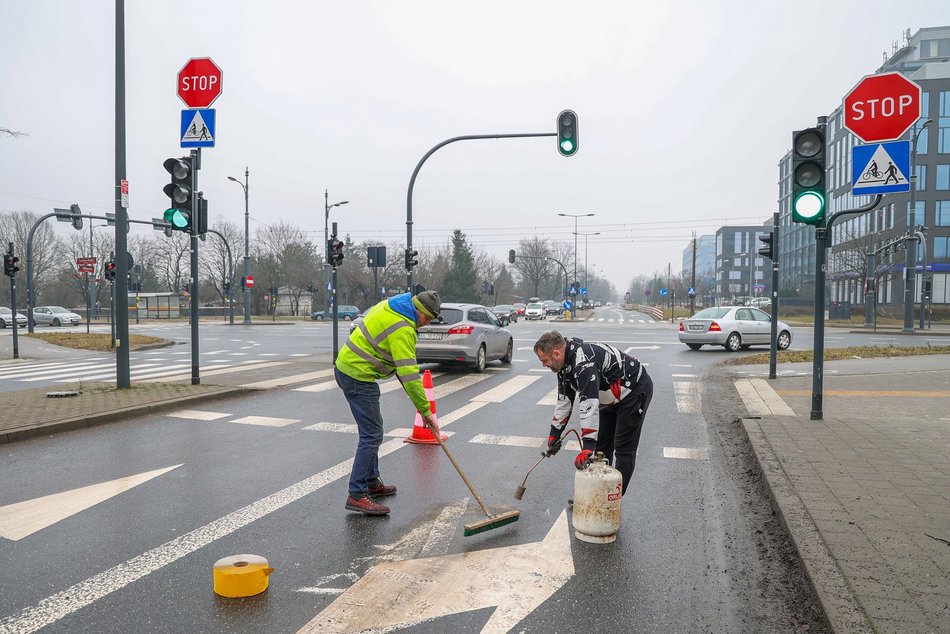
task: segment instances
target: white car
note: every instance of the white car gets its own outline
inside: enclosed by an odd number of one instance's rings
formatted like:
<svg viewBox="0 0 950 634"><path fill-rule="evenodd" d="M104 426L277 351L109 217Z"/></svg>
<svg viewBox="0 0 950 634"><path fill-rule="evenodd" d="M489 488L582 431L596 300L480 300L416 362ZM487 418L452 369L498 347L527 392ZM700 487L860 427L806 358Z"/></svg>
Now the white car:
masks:
<svg viewBox="0 0 950 634"><path fill-rule="evenodd" d="M546 318L546 311L544 305L540 303L530 303L526 306L525 313L525 319L530 320L541 320Z"/></svg>
<svg viewBox="0 0 950 634"><path fill-rule="evenodd" d="M4 307L0 307L0 329L12 326L14 317L10 308ZM27 318L22 314L17 311L15 318L18 327L27 327Z"/></svg>
<svg viewBox="0 0 950 634"><path fill-rule="evenodd" d="M732 352L754 345L771 345L771 315L757 308L741 306L708 307L680 323L678 336L680 341L688 346L692 350L698 350L704 345L723 346L727 351ZM778 350L787 350L792 343L792 330L785 322L777 321L776 345Z"/></svg>
<svg viewBox="0 0 950 634"><path fill-rule="evenodd" d="M81 321L81 316L62 307L58 306L41 306L33 309L33 320L35 325L50 325L54 326L69 325L78 325Z"/></svg>

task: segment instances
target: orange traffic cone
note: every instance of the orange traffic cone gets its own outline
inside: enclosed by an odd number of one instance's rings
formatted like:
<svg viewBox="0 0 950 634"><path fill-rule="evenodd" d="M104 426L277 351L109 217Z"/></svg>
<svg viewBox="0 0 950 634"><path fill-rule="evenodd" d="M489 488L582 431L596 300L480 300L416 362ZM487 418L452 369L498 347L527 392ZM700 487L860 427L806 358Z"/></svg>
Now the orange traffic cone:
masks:
<svg viewBox="0 0 950 634"><path fill-rule="evenodd" d="M438 444L438 441L433 433L425 424L420 413L416 411L412 434L403 442L418 444ZM430 405L433 416L438 420L437 415L433 384L430 370L425 370L423 376L423 386ZM445 434L440 434L443 442L449 437Z"/></svg>

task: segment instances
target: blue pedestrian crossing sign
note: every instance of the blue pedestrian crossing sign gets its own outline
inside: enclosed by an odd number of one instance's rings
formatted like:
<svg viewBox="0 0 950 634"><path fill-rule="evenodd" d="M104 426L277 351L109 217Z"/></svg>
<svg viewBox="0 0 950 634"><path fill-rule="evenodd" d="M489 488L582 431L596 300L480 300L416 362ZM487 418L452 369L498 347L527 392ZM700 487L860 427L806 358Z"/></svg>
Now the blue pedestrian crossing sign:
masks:
<svg viewBox="0 0 950 634"><path fill-rule="evenodd" d="M891 142L854 146L852 152L852 195L881 194L910 191L910 141L895 141Z"/></svg>
<svg viewBox="0 0 950 634"><path fill-rule="evenodd" d="M694 288L693 287L689 287L687 293L688 296L690 297L694 297L696 294L696 292Z"/></svg>
<svg viewBox="0 0 950 634"><path fill-rule="evenodd" d="M181 110L181 119L180 147L187 148L215 147L215 109L197 109L195 110Z"/></svg>

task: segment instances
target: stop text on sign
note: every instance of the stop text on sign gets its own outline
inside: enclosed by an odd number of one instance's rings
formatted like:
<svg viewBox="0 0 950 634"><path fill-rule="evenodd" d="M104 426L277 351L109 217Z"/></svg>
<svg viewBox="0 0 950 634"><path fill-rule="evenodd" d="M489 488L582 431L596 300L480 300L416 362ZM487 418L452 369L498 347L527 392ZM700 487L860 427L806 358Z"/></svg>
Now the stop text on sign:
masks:
<svg viewBox="0 0 950 634"><path fill-rule="evenodd" d="M898 96L897 98L889 97L868 99L864 101L856 101L851 104L852 118L853 121L859 121L863 120L866 114L869 118L903 116L905 112L910 113L912 108L918 108L912 95L907 94Z"/></svg>
<svg viewBox="0 0 950 634"><path fill-rule="evenodd" d="M214 76L200 75L194 75L192 76L184 76L181 78L182 84L181 88L185 91L190 91L194 90L201 91L212 91L218 83L218 77Z"/></svg>

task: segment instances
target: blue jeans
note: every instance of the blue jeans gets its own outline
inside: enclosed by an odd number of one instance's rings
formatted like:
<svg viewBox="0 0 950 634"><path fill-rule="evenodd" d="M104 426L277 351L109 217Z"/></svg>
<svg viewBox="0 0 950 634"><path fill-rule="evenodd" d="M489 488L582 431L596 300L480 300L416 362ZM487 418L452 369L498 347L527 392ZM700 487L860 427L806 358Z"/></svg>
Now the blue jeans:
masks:
<svg viewBox="0 0 950 634"><path fill-rule="evenodd" d="M349 483L349 494L355 498L368 493L369 481L379 478L378 449L382 442L384 429L380 408L380 389L376 382L365 382L356 380L341 372L335 368L335 379L345 396L358 427L359 438Z"/></svg>

